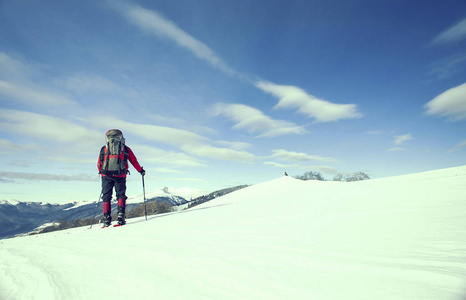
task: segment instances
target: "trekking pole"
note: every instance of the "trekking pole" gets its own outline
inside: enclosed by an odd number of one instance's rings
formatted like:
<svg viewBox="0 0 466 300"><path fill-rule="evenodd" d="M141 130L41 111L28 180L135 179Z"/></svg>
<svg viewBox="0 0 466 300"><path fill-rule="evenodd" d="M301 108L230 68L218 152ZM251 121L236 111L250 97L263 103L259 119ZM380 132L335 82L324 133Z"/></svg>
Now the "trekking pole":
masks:
<svg viewBox="0 0 466 300"><path fill-rule="evenodd" d="M97 203L95 210L94 215L92 219L92 221L89 229L92 229L93 222L94 222L98 207L103 192L101 192L98 200Z"/></svg>
<svg viewBox="0 0 466 300"><path fill-rule="evenodd" d="M144 205L145 219L147 221L146 203L145 192L145 186L144 179L144 175L142 175L143 192Z"/></svg>

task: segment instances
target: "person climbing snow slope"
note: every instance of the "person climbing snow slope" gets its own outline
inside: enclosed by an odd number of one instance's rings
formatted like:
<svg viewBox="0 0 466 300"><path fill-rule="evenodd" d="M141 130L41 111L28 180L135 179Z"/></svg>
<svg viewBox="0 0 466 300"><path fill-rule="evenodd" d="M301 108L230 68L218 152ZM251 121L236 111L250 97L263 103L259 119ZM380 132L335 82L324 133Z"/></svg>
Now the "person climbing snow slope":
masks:
<svg viewBox="0 0 466 300"><path fill-rule="evenodd" d="M125 145L125 140L121 131L117 129L110 129L105 133L106 145L102 147L99 156L97 166L102 179L102 187L103 217L104 226L110 226L112 221L111 210L111 200L114 187L118 201L117 207L118 217L118 225L126 225L125 219L126 199L126 177L129 172L128 160L143 177L146 171L140 165L136 157L130 148Z"/></svg>

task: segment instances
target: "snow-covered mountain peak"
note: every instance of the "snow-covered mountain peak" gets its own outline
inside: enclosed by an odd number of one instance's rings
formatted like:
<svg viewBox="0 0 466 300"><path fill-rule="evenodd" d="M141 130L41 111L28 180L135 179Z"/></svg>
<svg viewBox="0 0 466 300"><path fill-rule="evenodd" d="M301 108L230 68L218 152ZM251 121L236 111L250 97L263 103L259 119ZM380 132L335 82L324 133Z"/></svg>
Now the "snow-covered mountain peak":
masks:
<svg viewBox="0 0 466 300"><path fill-rule="evenodd" d="M15 205L19 203L19 201L13 200L0 200L0 205Z"/></svg>

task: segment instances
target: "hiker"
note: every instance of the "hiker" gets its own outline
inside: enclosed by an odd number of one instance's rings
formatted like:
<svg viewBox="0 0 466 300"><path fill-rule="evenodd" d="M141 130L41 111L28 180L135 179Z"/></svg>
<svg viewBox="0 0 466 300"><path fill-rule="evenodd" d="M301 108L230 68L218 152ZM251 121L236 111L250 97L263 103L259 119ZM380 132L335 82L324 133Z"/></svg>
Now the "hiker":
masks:
<svg viewBox="0 0 466 300"><path fill-rule="evenodd" d="M101 148L97 166L102 179L102 191L103 213L103 218L104 226L110 226L112 221L111 212L111 201L113 189L115 187L116 196L118 200L118 225L123 225L126 223L125 218L126 198L126 177L129 173L128 166L128 160L139 173L144 177L145 171L139 164L136 157L130 148L125 145L125 140L121 131L117 129L110 129L105 135L106 141L106 145Z"/></svg>

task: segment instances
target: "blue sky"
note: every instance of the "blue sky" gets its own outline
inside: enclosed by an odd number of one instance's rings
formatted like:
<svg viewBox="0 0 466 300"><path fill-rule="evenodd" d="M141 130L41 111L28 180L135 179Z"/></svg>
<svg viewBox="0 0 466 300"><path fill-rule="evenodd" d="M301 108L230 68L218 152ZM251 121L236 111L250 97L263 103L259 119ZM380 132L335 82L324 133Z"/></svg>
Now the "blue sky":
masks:
<svg viewBox="0 0 466 300"><path fill-rule="evenodd" d="M139 1L22 1L2 0L0 4L0 153L0 200L60 202L96 199L101 189L95 164L107 129L119 128L146 171L146 190L165 186L198 188L208 191L241 184L252 184L273 179L283 174L298 175L310 170L320 172L329 180L338 173L362 171L374 178L466 165L466 3L462 1L343 1L252 0L226 1L201 0ZM140 175L131 168L127 194L132 195L143 192Z"/></svg>

